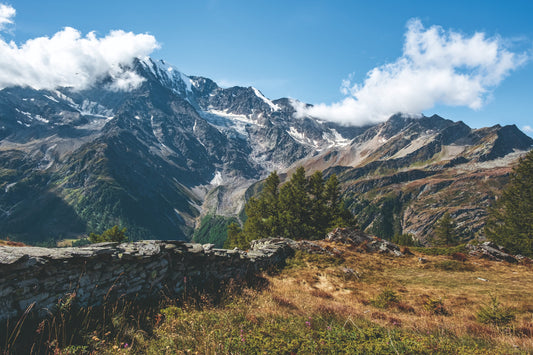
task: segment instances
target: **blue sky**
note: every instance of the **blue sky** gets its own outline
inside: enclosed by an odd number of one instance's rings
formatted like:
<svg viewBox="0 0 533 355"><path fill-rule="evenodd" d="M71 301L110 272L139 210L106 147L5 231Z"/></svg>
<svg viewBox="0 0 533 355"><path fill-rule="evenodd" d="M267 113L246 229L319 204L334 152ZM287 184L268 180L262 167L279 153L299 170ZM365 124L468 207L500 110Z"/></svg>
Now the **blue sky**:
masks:
<svg viewBox="0 0 533 355"><path fill-rule="evenodd" d="M435 113L454 120L462 120L475 128L499 123L533 127L533 66L531 62L533 43L533 1L452 1L440 2L418 1L225 1L218 0L196 1L56 1L37 2L24 0L1 1L17 10L13 21L1 35L6 42L13 41L19 45L32 38L53 35L67 26L77 29L84 36L92 30L100 37L106 36L112 29L152 34L161 47L151 52L152 57L165 60L189 75L199 75L209 77L226 86L232 85L255 86L270 98L291 97L313 104L325 103L326 113L332 103L341 103L347 96L340 91L343 80L351 78L351 85L363 85L369 71L398 61L405 54L403 49L409 21L417 18L425 31L439 25L443 37L453 32L467 39L481 31L487 40L496 40L510 53L522 56L521 62L507 71L497 83L488 84L481 105L473 109L468 104L452 100L457 107L443 104L437 99L422 110L427 115Z"/></svg>

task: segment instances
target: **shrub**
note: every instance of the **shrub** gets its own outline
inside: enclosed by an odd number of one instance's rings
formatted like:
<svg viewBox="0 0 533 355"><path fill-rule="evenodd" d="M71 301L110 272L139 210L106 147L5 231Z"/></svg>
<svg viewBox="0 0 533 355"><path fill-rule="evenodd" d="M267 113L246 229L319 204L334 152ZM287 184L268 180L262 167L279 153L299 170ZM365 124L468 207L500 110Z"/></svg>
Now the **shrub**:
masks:
<svg viewBox="0 0 533 355"><path fill-rule="evenodd" d="M393 305L398 303L399 301L399 297L397 293L393 290L389 289L384 289L375 299L371 300L371 304L376 307L379 308L388 308Z"/></svg>
<svg viewBox="0 0 533 355"><path fill-rule="evenodd" d="M515 318L514 311L510 308L502 306L498 300L496 296L491 296L491 299L485 306L481 307L477 314L477 320L481 323L488 324L492 324L497 326L501 326L511 323Z"/></svg>
<svg viewBox="0 0 533 355"><path fill-rule="evenodd" d="M465 262L468 258L466 254L460 252L456 252L451 255L453 259L454 260L462 262Z"/></svg>
<svg viewBox="0 0 533 355"><path fill-rule="evenodd" d="M89 238L90 242L93 243L110 242L114 242L121 243L127 241L127 236L125 235L126 231L126 228L121 229L116 225L111 228L105 231L100 235L94 233L90 233Z"/></svg>
<svg viewBox="0 0 533 355"><path fill-rule="evenodd" d="M443 302L442 299L440 299L428 298L424 303L423 308L427 311L433 314L438 315L447 315L449 314L445 307Z"/></svg>
<svg viewBox="0 0 533 355"><path fill-rule="evenodd" d="M434 264L434 268L442 270L447 271L473 271L473 269L472 265L461 262L454 260L445 260Z"/></svg>

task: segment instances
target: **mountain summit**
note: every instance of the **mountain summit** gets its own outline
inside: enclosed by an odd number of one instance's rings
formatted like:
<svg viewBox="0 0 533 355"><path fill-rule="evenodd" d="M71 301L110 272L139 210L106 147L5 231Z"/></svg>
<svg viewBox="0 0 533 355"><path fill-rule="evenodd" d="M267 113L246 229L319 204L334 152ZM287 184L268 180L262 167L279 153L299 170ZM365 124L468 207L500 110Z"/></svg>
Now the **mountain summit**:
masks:
<svg viewBox="0 0 533 355"><path fill-rule="evenodd" d="M461 167L466 170L486 166L508 167L525 151L531 148L533 141L514 126L496 127L473 130L461 122L453 122L436 116L417 118L395 115L383 124L364 127L347 127L309 117L297 118L291 99L270 100L254 87L222 88L208 78L185 75L166 63L148 58L135 61L132 69L145 81L132 91L116 91L108 77L90 89L59 88L55 90L36 90L25 87L13 87L0 90L0 229L3 234L27 241L35 241L101 231L117 224L128 228L128 234L134 239L189 239L200 215L210 214L235 215L242 209L246 189L273 170L286 171L297 165L340 173L352 201L356 201L354 191L361 189L357 179L362 176L387 176L386 172L415 171L424 176L438 168Z"/></svg>

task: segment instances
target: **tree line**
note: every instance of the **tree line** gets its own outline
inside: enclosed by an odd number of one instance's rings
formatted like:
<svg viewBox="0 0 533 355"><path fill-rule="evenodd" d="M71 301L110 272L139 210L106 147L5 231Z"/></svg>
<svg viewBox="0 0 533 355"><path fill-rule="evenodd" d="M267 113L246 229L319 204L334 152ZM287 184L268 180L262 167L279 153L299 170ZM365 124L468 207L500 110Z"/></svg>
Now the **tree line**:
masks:
<svg viewBox="0 0 533 355"><path fill-rule="evenodd" d="M281 185L279 177L275 171L271 173L265 181L261 192L255 197L251 197L245 207L246 219L242 227L236 223L231 223L228 227L228 236L224 247L229 248L238 247L242 249L248 248L250 241L270 237L284 237L297 240L302 239L315 240L324 238L327 232L336 227L348 227L357 225L354 216L345 206L344 201L341 196L340 187L337 177L334 173L325 181L321 171L317 171L307 178L304 167L299 167L286 183Z"/></svg>

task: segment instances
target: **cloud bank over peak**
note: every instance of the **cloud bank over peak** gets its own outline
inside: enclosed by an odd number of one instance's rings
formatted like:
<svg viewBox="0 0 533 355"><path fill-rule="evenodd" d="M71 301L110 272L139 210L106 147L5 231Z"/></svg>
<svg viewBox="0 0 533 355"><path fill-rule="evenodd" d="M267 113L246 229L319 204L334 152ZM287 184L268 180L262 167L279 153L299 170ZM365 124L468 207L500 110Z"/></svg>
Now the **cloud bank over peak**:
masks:
<svg viewBox="0 0 533 355"><path fill-rule="evenodd" d="M40 37L31 39L19 45L12 41L8 43L0 36L0 89L12 86L29 86L35 89L51 89L59 87L71 87L75 89L87 89L96 82L109 76L113 79L109 85L111 90L130 90L139 86L143 80L139 75L127 68L135 58L146 57L159 46L154 36L147 34L136 34L119 30L112 31L104 37L98 38L95 33L91 32L84 36L76 29L70 27L66 27L51 37ZM4 28L5 24L13 23L12 19L16 10L9 6L0 4L0 30Z"/></svg>
<svg viewBox="0 0 533 355"><path fill-rule="evenodd" d="M363 84L352 84L351 77L343 81L341 91L348 96L339 102L331 104L319 104L311 107L295 106L297 116L302 117L308 115L349 125L362 125L386 121L391 115L400 112L411 115L418 115L423 111L431 108L438 104L453 106L465 106L474 109L481 108L494 88L512 71L524 63L528 59L526 55L513 53L506 49L502 39L498 37L486 38L485 34L480 32L468 37L454 31L445 31L441 26L435 26L425 29L420 20L414 18L408 22L403 49L403 55L394 62L377 67L368 72Z"/></svg>

